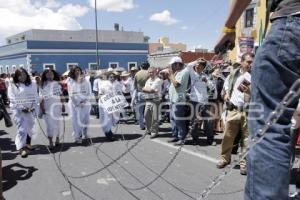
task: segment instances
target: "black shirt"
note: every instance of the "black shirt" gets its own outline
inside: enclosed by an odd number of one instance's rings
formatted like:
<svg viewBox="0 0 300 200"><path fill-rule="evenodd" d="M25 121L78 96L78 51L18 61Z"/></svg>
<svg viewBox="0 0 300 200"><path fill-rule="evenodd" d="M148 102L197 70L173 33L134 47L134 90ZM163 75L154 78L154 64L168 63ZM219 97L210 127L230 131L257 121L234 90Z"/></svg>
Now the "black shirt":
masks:
<svg viewBox="0 0 300 200"><path fill-rule="evenodd" d="M293 14L300 13L300 0L273 0L273 5L271 11L273 11L272 19L280 17L288 16Z"/></svg>

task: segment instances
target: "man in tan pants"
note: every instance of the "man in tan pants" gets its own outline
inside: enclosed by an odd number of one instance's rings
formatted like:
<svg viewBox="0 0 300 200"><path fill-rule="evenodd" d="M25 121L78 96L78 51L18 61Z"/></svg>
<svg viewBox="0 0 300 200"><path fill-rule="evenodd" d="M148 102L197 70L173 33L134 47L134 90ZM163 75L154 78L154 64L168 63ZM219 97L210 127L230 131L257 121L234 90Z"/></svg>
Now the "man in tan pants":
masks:
<svg viewBox="0 0 300 200"><path fill-rule="evenodd" d="M245 150L248 145L248 134L247 116L245 111L245 107L246 103L250 101L250 87L251 77L250 73L251 65L253 61L254 55L250 53L245 53L241 59L241 67L233 71L226 80L224 84L225 94L224 99L227 105L228 115L226 119L224 134L222 145L221 158L217 165L217 168L223 168L231 162L231 154L235 138L240 131L242 135L242 151ZM246 175L246 161L241 159L240 164L240 172L242 175Z"/></svg>

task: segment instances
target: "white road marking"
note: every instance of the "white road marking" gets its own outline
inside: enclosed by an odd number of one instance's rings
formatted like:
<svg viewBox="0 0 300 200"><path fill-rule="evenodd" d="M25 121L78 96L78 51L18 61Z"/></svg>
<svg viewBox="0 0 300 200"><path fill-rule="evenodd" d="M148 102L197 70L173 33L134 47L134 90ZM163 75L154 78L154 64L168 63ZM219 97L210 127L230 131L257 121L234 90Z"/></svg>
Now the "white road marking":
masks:
<svg viewBox="0 0 300 200"><path fill-rule="evenodd" d="M218 163L218 160L212 157L205 155L206 154L197 153L193 151L189 150L185 148L181 148L183 149L181 151L186 153L197 157L208 161L216 164ZM152 139L151 141L155 142L162 145L175 149L177 149L180 147L175 146L172 144L167 143L162 141L158 139Z"/></svg>

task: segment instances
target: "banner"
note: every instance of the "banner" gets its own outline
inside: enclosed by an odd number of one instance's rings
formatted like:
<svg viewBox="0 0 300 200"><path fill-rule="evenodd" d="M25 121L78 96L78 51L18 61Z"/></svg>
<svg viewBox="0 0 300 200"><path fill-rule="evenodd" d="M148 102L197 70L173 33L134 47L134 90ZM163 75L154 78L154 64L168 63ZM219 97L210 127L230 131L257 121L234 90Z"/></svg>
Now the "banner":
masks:
<svg viewBox="0 0 300 200"><path fill-rule="evenodd" d="M123 92L114 92L112 93L111 93L104 95L100 97L101 103L101 104L108 113L111 114L117 112L119 112L124 108L128 106L126 99L122 93Z"/></svg>
<svg viewBox="0 0 300 200"><path fill-rule="evenodd" d="M253 54L254 48L254 38L252 37L240 37L239 40L239 47L238 60L240 61L241 58L244 53L250 53L252 52Z"/></svg>

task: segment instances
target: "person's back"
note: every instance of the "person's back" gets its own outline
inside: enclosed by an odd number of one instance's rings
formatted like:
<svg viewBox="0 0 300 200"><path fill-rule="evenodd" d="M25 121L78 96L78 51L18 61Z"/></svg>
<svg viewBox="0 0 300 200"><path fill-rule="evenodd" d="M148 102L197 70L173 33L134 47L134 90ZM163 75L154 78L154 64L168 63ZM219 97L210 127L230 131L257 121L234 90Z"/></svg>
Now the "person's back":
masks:
<svg viewBox="0 0 300 200"><path fill-rule="evenodd" d="M143 87L145 86L145 84L149 77L148 71L146 70L140 70L135 76L135 84L137 85L135 85L138 92L141 92Z"/></svg>

